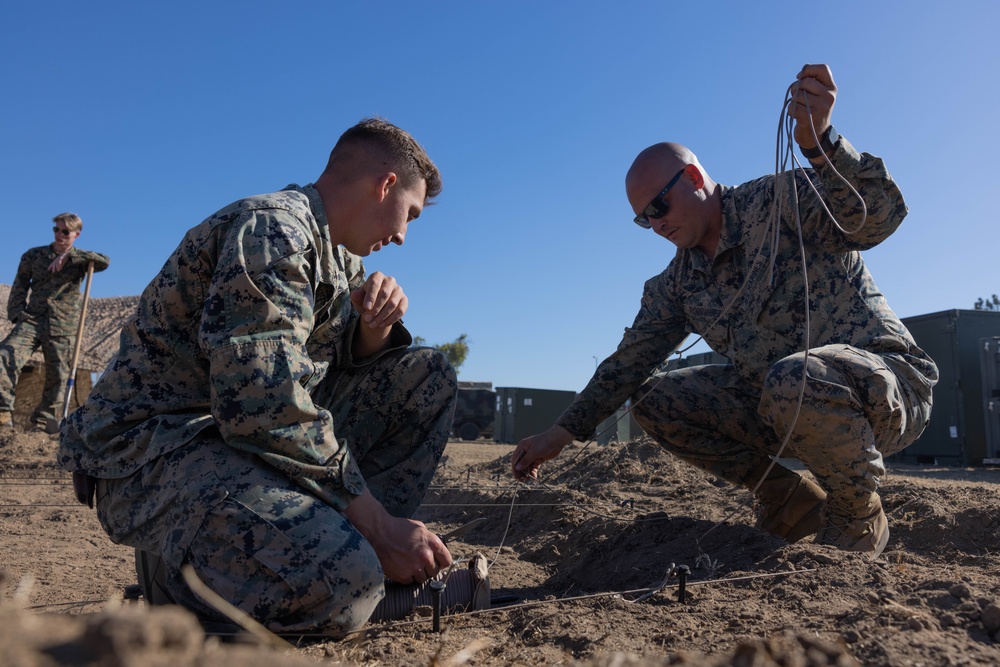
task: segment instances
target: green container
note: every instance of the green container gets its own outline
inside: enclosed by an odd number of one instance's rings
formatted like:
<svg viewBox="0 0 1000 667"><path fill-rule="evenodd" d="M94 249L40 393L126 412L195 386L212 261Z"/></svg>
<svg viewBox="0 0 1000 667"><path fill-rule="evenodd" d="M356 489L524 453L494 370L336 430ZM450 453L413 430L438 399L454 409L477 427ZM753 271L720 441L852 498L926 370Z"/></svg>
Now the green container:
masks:
<svg viewBox="0 0 1000 667"><path fill-rule="evenodd" d="M983 364L980 348L980 339L1000 336L1000 312L956 309L902 319L918 344L937 364L941 378L933 391L933 408L930 421L925 431L915 443L889 459L907 462L978 466L990 458L987 445L983 384Z"/></svg>
<svg viewBox="0 0 1000 667"><path fill-rule="evenodd" d="M494 425L494 438L497 442L513 444L528 436L547 430L573 401L577 392L571 391L510 387L496 387L497 396L496 413Z"/></svg>
<svg viewBox="0 0 1000 667"><path fill-rule="evenodd" d="M980 351L982 366L982 377L983 403L986 439L986 457L982 462L992 465L1000 465L1000 337L995 337L980 338Z"/></svg>

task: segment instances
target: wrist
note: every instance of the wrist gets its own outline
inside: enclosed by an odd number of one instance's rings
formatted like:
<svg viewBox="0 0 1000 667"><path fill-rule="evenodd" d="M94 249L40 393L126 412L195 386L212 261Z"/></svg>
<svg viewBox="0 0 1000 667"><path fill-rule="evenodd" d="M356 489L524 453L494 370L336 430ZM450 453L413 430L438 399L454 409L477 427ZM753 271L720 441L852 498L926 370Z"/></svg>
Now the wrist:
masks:
<svg viewBox="0 0 1000 667"><path fill-rule="evenodd" d="M802 147L800 144L800 150L803 155L810 160L820 159L825 155L831 154L839 143L840 139L840 135L831 123L820 137L820 144L816 147Z"/></svg>
<svg viewBox="0 0 1000 667"><path fill-rule="evenodd" d="M378 542L378 535L384 532L384 525L390 516L381 504L371 494L367 488L344 509L345 515L351 523L362 535L368 541L373 544Z"/></svg>
<svg viewBox="0 0 1000 667"><path fill-rule="evenodd" d="M392 324L388 327L373 328L362 320L358 322L355 336L355 340L352 352L356 359L364 359L373 355L381 351L386 348L391 337L392 329Z"/></svg>

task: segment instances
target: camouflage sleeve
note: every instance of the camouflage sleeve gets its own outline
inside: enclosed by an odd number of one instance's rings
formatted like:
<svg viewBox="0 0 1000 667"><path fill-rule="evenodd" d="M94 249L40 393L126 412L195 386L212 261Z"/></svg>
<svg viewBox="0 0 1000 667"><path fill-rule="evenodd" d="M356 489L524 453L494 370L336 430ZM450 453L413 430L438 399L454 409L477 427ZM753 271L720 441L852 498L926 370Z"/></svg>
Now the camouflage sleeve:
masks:
<svg viewBox="0 0 1000 667"><path fill-rule="evenodd" d="M95 272L101 272L108 268L110 261L108 257L100 253L74 248L71 258L73 264L81 264L83 273L85 275L88 262L93 262Z"/></svg>
<svg viewBox="0 0 1000 667"><path fill-rule="evenodd" d="M228 236L209 289L201 325L201 344L210 360L211 411L228 445L258 454L271 465L337 509L342 509L364 490L363 479L347 448L335 438L331 413L313 404L305 385L316 368L305 347L312 327L314 299L313 284L315 253L306 229L287 212L250 213L251 220L237 226Z"/></svg>
<svg viewBox="0 0 1000 667"><path fill-rule="evenodd" d="M817 187L829 209L827 213L804 178L798 179L798 192L804 237L809 242L833 252L847 252L872 248L886 239L898 228L907 213L907 208L900 191L881 159L867 153L860 153L842 136L840 143L831 158L834 169L825 163L816 168L815 174L819 176ZM782 215L786 222L794 225L795 217L793 209ZM831 220L830 213L834 216L841 229ZM863 207L858 195L865 201Z"/></svg>
<svg viewBox="0 0 1000 667"><path fill-rule="evenodd" d="M626 329L617 350L600 364L591 380L556 422L580 440L589 439L600 422L611 415L629 399L657 366L667 359L689 333L682 308L672 299L673 271L670 266L663 273L646 282L639 311L632 326Z"/></svg>
<svg viewBox="0 0 1000 667"><path fill-rule="evenodd" d="M27 299L31 283L30 267L31 263L27 253L20 258L19 266L8 297L7 310L7 316L9 321L14 322L25 309L27 304Z"/></svg>

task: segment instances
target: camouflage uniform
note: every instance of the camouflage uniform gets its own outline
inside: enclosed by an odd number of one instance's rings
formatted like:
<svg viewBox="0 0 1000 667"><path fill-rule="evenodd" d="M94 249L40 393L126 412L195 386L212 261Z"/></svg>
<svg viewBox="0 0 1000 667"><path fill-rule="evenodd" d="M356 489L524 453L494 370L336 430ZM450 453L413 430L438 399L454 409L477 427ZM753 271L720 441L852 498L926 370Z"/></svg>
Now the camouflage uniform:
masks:
<svg viewBox="0 0 1000 667"><path fill-rule="evenodd" d="M98 478L98 515L112 540L160 555L168 570L169 594L209 618L216 616L186 589L177 572L186 561L214 591L277 631L299 631L322 627L355 628L366 620L383 593L381 568L372 548L341 513L367 486L394 516L410 516L419 505L445 445L454 409L455 375L438 351L408 347L413 339L400 322L393 327L389 350L355 361L350 348L359 319L348 295L365 280L360 258L331 243L323 205L314 186L290 186L285 191L239 200L190 230L141 297L136 313L122 330L119 353L84 405L70 416L61 434L60 465Z"/></svg>
<svg viewBox="0 0 1000 667"><path fill-rule="evenodd" d="M71 370L74 341L77 331L81 306L80 287L90 262L94 262L94 271L104 271L110 264L106 255L72 247L62 269L55 273L47 268L59 255L51 244L30 249L22 255L8 301L7 317L15 325L0 346L0 411L13 413L15 402L15 391L20 372L35 351L41 346L45 362L45 382L41 401L30 418L33 424L44 426L48 419L61 418L64 392Z"/></svg>
<svg viewBox="0 0 1000 667"><path fill-rule="evenodd" d="M639 313L614 354L600 365L590 383L557 422L581 440L628 398L639 402L634 411L638 422L665 447L688 462L735 483L753 484L748 477L775 453L793 420L801 388L804 355L806 286L791 187L785 188L777 237L766 221L775 195L773 175L722 190L723 225L714 261L698 249L680 249L665 271L646 283ZM883 457L910 445L928 423L937 369L886 303L865 267L859 251L876 246L898 227L907 211L901 195L879 157L859 153L843 138L831 158L838 171L854 185L867 204L867 219L862 230L844 234L832 225L803 176L795 175L808 279L810 333L807 378L803 402L785 455L799 458L833 498L853 500L870 496L884 473ZM826 164L809 172L844 230L855 230L863 213L855 196ZM731 359L731 365L696 366L649 377L651 373L691 332L700 333L713 350Z"/></svg>

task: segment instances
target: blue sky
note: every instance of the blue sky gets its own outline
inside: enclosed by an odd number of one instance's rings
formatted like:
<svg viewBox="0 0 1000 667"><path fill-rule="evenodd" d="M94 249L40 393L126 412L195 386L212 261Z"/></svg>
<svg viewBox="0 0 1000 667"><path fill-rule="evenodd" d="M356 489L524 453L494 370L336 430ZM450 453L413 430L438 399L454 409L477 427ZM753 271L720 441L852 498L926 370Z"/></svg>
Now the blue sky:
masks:
<svg viewBox="0 0 1000 667"><path fill-rule="evenodd" d="M0 15L0 192L3 198L0 282L11 283L22 251L51 241L51 218L62 210L78 212L86 224L78 245L111 255L112 266L93 280L93 297L140 294L187 229L234 199L316 179L338 134L362 118L377 114L409 130L426 147L445 177L444 194L410 229L405 246L387 248L366 260L366 267L395 276L410 297L407 327L433 344L467 334L471 350L459 378L509 386L580 390L635 316L643 282L663 269L675 252L672 244L632 224L622 179L635 154L649 144L670 139L691 146L715 180L732 185L773 171L777 126L785 90L805 62L829 62L840 90L832 120L857 148L885 157L911 208L898 234L864 256L877 282L900 317L973 306L978 297L1000 292L995 185L1000 142L997 122L1000 2L542 2L260 2L40 2L4 3Z"/></svg>

